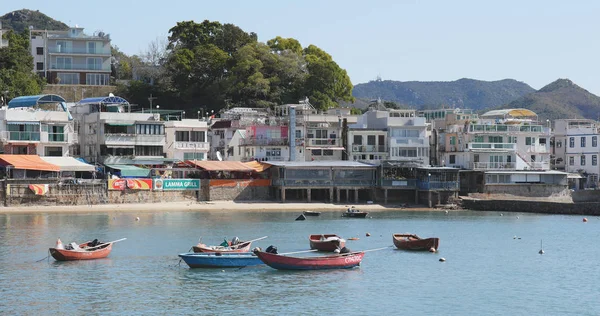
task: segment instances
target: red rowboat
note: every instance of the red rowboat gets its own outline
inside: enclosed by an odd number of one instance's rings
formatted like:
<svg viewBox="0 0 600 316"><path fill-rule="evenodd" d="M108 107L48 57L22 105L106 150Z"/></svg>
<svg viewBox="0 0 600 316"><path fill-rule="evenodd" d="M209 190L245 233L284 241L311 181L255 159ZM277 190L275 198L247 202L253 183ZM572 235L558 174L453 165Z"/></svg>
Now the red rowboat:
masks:
<svg viewBox="0 0 600 316"><path fill-rule="evenodd" d="M85 260L98 259L107 257L110 253L112 249L112 243L107 243L96 248L95 247L89 250L85 250L89 247L89 242L78 245L80 249L69 250L65 249L55 248L49 248L49 251L53 258L59 261Z"/></svg>
<svg viewBox="0 0 600 316"><path fill-rule="evenodd" d="M365 253L363 252L354 252L334 255L314 257L293 257L265 252L257 251L254 253L266 264L274 269L283 270L313 270L336 269L343 269L352 268L360 265Z"/></svg>
<svg viewBox="0 0 600 316"><path fill-rule="evenodd" d="M439 238L429 238L423 239L418 236L414 234L393 234L393 240L394 244L398 249L407 250L429 250L433 248L437 252L439 245Z"/></svg>
<svg viewBox="0 0 600 316"><path fill-rule="evenodd" d="M325 234L321 235L309 235L310 249L316 249L322 251L332 252L336 249L342 249L345 245L345 240L339 236L334 234Z"/></svg>
<svg viewBox="0 0 600 316"><path fill-rule="evenodd" d="M242 242L232 246L210 246L200 243L192 248L195 253L240 253L249 252L252 242Z"/></svg>

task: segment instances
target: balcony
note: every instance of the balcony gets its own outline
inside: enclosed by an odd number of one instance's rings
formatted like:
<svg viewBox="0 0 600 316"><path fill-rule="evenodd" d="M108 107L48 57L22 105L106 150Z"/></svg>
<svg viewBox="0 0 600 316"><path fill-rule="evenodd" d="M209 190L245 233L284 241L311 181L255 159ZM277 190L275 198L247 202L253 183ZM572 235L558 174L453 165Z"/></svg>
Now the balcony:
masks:
<svg viewBox="0 0 600 316"><path fill-rule="evenodd" d="M104 141L106 145L131 145L131 146L135 145L136 138L136 134L104 134Z"/></svg>
<svg viewBox="0 0 600 316"><path fill-rule="evenodd" d="M501 124L485 125L479 124L481 125L470 125L469 132L477 134L482 133L504 133L508 132L529 133L539 133L548 134L550 133L550 129L541 125L503 125Z"/></svg>
<svg viewBox="0 0 600 316"><path fill-rule="evenodd" d="M177 142L173 143L173 148L181 150L184 149L203 150L208 151L210 146L211 145L207 142L193 142L175 141Z"/></svg>
<svg viewBox="0 0 600 316"><path fill-rule="evenodd" d="M85 64L80 63L72 64L62 64L52 63L50 67L51 70L65 70L88 71L97 71L110 72L111 70L110 65Z"/></svg>
<svg viewBox="0 0 600 316"><path fill-rule="evenodd" d="M387 152L386 150L386 146L370 145L353 145L352 148L352 152L363 153L383 153Z"/></svg>
<svg viewBox="0 0 600 316"><path fill-rule="evenodd" d="M316 139L313 138L309 139L309 145L312 146L331 146L336 145L341 146L341 142L339 138L318 139L317 139Z"/></svg>
<svg viewBox="0 0 600 316"><path fill-rule="evenodd" d="M550 153L549 149L547 146L543 145L534 145L530 146L527 146L526 151L527 153L532 154L545 154Z"/></svg>
<svg viewBox="0 0 600 316"><path fill-rule="evenodd" d="M419 181L418 184L418 188L422 190L446 190L450 191L459 190L459 185L458 181Z"/></svg>
<svg viewBox="0 0 600 316"><path fill-rule="evenodd" d="M382 179L381 182L381 186L398 188L399 189L413 189L417 188L417 180L415 179Z"/></svg>
<svg viewBox="0 0 600 316"><path fill-rule="evenodd" d="M40 132L29 132L5 131L2 133L2 137L4 141L13 142L40 142Z"/></svg>
<svg viewBox="0 0 600 316"><path fill-rule="evenodd" d="M244 139L241 139L240 146L289 146L289 143L288 138L248 138Z"/></svg>
<svg viewBox="0 0 600 316"><path fill-rule="evenodd" d="M165 135L156 135L140 134L136 134L135 137L135 145L150 145L161 146L165 144Z"/></svg>
<svg viewBox="0 0 600 316"><path fill-rule="evenodd" d="M424 139L420 138L396 138L392 137L391 139L390 137L390 144L391 148L392 146L396 147L399 145L402 147L414 146L418 146L429 145L427 144L426 144Z"/></svg>
<svg viewBox="0 0 600 316"><path fill-rule="evenodd" d="M85 48L75 48L53 47L49 47L47 51L51 54L62 54L85 55L103 55L110 56L111 52L110 48L97 48L92 50Z"/></svg>
<svg viewBox="0 0 600 316"><path fill-rule="evenodd" d="M476 170L501 170L506 169L513 170L516 168L516 164L513 162L475 162L471 163L471 169Z"/></svg>
<svg viewBox="0 0 600 316"><path fill-rule="evenodd" d="M550 163L546 161L547 162L528 162L528 164L530 167L530 169L537 170L550 170Z"/></svg>
<svg viewBox="0 0 600 316"><path fill-rule="evenodd" d="M468 145L468 149L472 150L481 149L490 149L502 151L515 151L516 149L516 144L512 143L469 143Z"/></svg>

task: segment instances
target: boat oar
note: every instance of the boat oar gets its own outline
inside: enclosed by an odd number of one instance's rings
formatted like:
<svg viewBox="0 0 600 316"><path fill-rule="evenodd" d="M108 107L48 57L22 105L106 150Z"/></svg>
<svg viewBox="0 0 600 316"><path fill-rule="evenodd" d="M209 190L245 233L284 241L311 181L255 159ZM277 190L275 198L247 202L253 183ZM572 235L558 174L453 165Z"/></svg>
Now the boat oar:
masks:
<svg viewBox="0 0 600 316"><path fill-rule="evenodd" d="M85 248L83 249L85 250L89 250L97 248L110 244L126 240L128 238L123 238L121 239L109 242L104 243L93 247Z"/></svg>
<svg viewBox="0 0 600 316"><path fill-rule="evenodd" d="M300 251L284 253L280 253L277 255L284 255L295 254L302 253L315 252L319 250L316 249L312 250Z"/></svg>
<svg viewBox="0 0 600 316"><path fill-rule="evenodd" d="M377 251L386 249L391 247L395 247L393 245L392 246L382 247L383 248L372 249L361 251L354 251L357 252L366 252Z"/></svg>
<svg viewBox="0 0 600 316"><path fill-rule="evenodd" d="M265 236L263 237L247 241L240 242L240 244L248 243L253 242L260 240L266 239L269 236Z"/></svg>

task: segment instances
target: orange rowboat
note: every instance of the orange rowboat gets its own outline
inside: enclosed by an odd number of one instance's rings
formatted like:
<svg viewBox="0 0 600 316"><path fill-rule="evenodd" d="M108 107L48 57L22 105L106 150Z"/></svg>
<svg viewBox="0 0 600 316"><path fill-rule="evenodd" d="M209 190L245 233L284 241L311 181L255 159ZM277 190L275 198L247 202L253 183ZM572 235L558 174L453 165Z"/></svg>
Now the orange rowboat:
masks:
<svg viewBox="0 0 600 316"><path fill-rule="evenodd" d="M120 241L125 240L125 238L119 240L105 243L101 243L96 246L90 247L90 242L83 243L78 245L79 249L65 249L61 247L49 248L50 255L58 261L88 260L106 258L111 252L113 243Z"/></svg>

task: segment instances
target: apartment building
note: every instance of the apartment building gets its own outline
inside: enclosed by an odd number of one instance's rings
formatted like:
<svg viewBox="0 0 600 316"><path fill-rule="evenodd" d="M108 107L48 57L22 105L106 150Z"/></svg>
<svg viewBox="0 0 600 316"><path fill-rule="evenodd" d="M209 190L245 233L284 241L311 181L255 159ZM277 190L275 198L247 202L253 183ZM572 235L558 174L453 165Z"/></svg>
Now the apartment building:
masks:
<svg viewBox="0 0 600 316"><path fill-rule="evenodd" d="M165 148L166 158L182 161L189 160L207 160L210 145L208 141L208 126L206 120L188 119L183 119L180 121L167 121L164 123L166 144L165 142Z"/></svg>
<svg viewBox="0 0 600 316"><path fill-rule="evenodd" d="M74 121L66 106L65 99L57 95L38 95L34 96L23 96L12 99L8 104L0 109L0 137L3 153L8 154L20 154L46 156L68 156L76 154L75 144L77 143L77 135L74 130Z"/></svg>
<svg viewBox="0 0 600 316"><path fill-rule="evenodd" d="M9 41L8 40L3 38L4 34L7 31L2 28L2 24L0 21L0 48L7 47L9 45Z"/></svg>
<svg viewBox="0 0 600 316"><path fill-rule="evenodd" d="M599 178L600 170L598 163L598 157L600 157L600 148L598 145L598 138L600 134L599 126L597 121L586 119L560 119L555 121L554 140L552 151L554 156L553 163L553 167L571 173L578 173L585 178L585 186L590 187L597 187Z"/></svg>
<svg viewBox="0 0 600 316"><path fill-rule="evenodd" d="M31 54L34 58L34 72L38 74L52 84L87 85L110 85L111 61L110 35L102 32L97 32L91 35L86 34L83 28L76 26L66 31L38 30L31 30Z"/></svg>

